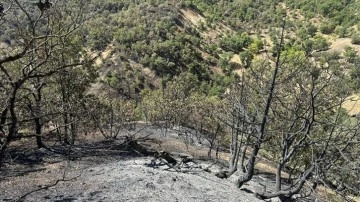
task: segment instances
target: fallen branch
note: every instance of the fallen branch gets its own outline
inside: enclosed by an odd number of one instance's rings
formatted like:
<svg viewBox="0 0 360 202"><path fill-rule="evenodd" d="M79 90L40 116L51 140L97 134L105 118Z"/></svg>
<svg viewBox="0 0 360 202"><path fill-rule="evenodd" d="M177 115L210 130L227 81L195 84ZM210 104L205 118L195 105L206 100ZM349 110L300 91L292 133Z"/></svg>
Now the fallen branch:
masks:
<svg viewBox="0 0 360 202"><path fill-rule="evenodd" d="M80 177L82 173L83 169L80 173L80 174L74 177L67 179L66 180L66 175L67 169L65 168L63 172L62 178L55 181L54 183L46 185L41 186L38 188L26 193L25 194L21 196L16 200L14 201L19 202L24 201L25 198L29 195L36 192L47 189L51 187L53 187L57 185L58 183L62 182L66 182L74 180ZM71 149L73 145L70 145L68 149L68 153L67 154L68 158L67 162L69 166L70 165L71 155Z"/></svg>
<svg viewBox="0 0 360 202"><path fill-rule="evenodd" d="M39 188L33 190L21 196L16 200L14 201L19 202L25 201L24 200L27 196L31 194L42 190L46 190L47 189L55 186L59 183L62 182L66 182L74 180L80 177L82 173L79 174L79 175L72 178L66 179L64 177L61 179L56 180L54 183L48 185L44 185Z"/></svg>

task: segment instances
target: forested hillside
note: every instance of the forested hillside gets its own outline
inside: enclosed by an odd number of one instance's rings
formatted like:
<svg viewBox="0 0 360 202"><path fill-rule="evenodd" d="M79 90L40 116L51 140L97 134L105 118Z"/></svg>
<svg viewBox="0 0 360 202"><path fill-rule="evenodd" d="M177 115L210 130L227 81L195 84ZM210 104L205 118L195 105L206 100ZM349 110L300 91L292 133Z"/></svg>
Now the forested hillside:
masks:
<svg viewBox="0 0 360 202"><path fill-rule="evenodd" d="M287 16L286 32L286 47L291 47L304 51L308 55L318 51L328 50L335 38L342 37L351 37L353 45L357 43L358 34L356 9L359 3L355 1L339 2L319 1L315 6L309 6L315 3L302 2L294 3L274 1L146 1L135 3L131 1L101 1L94 3L95 11L94 16L85 26L84 34L92 49L97 51L106 50L110 45L115 57L106 64L109 68L117 66L116 71L106 71L106 80L112 86L121 90L127 96L133 96L146 88L153 89L163 83L182 72L189 72L210 87L212 95L219 95L239 76L233 72L240 72L241 68L249 66L253 58L261 53L274 54L279 35L279 31L284 15ZM148 79L144 73L144 69L158 77L155 84L153 78ZM120 78L127 73L132 79L127 82ZM347 49L350 55L353 49ZM345 50L335 50L340 53ZM124 68L130 65L132 68Z"/></svg>
<svg viewBox="0 0 360 202"><path fill-rule="evenodd" d="M253 178L255 164L260 156L271 161L276 165L275 188L266 188L264 192L256 193L257 197L263 199L278 197L283 201L292 200L296 194L316 193L319 186L327 187L335 192L333 200L353 200L360 195L360 162L358 158L360 147L359 116L350 110L357 107L357 99L360 88L360 2L356 0L303 0L299 1L261 0L145 0L141 1L133 0L51 1L46 3L17 0L2 0L0 7L0 163L6 159L8 146L22 138L28 139L35 138L37 147L49 148L46 142L48 136L53 135L64 145L74 145L81 135L96 132L109 140L115 140L123 129L131 130L133 123L144 122L166 128L179 128L179 133L186 135L194 132L209 141L208 158L214 158L214 152L222 148L230 152L229 167L223 174L224 179L236 172L240 172L241 176L236 183L239 189ZM284 181L290 182L288 187L281 186ZM282 171L287 173L285 180Z"/></svg>

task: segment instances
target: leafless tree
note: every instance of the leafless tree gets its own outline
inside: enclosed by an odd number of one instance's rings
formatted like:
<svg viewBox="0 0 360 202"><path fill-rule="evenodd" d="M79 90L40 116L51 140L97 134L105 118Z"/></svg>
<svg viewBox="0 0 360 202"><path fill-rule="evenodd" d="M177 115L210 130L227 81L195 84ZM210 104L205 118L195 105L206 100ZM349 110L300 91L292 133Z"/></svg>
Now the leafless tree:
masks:
<svg viewBox="0 0 360 202"><path fill-rule="evenodd" d="M274 189L268 187L265 193L256 193L257 196L264 199L278 197L283 201L291 200L293 196L306 190L305 183L310 182L314 184L308 190L315 189L317 184L326 185L338 189L342 188L354 194L359 194L355 183L344 185L344 176L336 177L332 170L340 170L338 166L343 162L348 162L342 169L348 171L354 169L358 164L351 152L356 150L356 145L359 138L358 121L346 113L342 107L344 102L353 92L350 87L347 66L337 59L324 55L318 58L309 58L303 51L294 49L286 50L283 45L285 38L285 20L279 39L275 61L269 61L269 59L255 61L251 67L243 73L241 86L236 92L238 96L233 96L232 118L228 123L234 130L232 137L232 156L230 162L229 175L233 172L237 166L241 144L251 145L250 153L247 160L244 174L240 176L236 184L240 187L253 178L255 166L261 150L263 155L267 154L277 165L275 176L276 181ZM291 172L290 185L283 186L284 172ZM242 133L246 134L245 139L250 141L238 140ZM351 173L352 178L356 178L355 169ZM358 183L358 179L353 179Z"/></svg>

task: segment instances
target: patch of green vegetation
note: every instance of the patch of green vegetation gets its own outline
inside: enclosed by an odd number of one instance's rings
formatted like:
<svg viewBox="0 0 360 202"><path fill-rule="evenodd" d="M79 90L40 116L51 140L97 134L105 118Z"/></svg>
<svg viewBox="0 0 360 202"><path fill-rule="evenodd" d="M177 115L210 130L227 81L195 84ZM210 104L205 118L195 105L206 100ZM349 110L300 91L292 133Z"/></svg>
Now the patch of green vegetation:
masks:
<svg viewBox="0 0 360 202"><path fill-rule="evenodd" d="M353 0L320 0L316 1L308 0L295 1L287 0L286 5L293 9L300 9L302 14L306 19L310 19L316 17L323 16L329 21L327 25L333 30L335 27L340 26L344 28L349 28L352 26L357 25L360 19L358 13L360 9L360 2Z"/></svg>

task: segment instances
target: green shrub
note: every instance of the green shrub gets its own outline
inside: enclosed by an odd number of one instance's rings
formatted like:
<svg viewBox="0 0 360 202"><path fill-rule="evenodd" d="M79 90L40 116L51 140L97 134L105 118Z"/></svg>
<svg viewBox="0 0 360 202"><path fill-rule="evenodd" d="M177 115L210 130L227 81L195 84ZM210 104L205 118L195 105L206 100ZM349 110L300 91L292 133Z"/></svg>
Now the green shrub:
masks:
<svg viewBox="0 0 360 202"><path fill-rule="evenodd" d="M352 34L351 39L351 43L354 44L360 44L360 33L356 32L357 33Z"/></svg>
<svg viewBox="0 0 360 202"><path fill-rule="evenodd" d="M335 25L330 23L326 23L326 22L322 24L321 23L319 30L320 28L320 32L323 34L329 34L333 33L334 29L335 29Z"/></svg>
<svg viewBox="0 0 360 202"><path fill-rule="evenodd" d="M335 29L335 33L341 38L343 38L347 36L347 29L345 27L341 26L337 26Z"/></svg>

